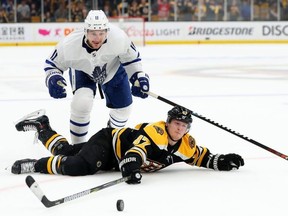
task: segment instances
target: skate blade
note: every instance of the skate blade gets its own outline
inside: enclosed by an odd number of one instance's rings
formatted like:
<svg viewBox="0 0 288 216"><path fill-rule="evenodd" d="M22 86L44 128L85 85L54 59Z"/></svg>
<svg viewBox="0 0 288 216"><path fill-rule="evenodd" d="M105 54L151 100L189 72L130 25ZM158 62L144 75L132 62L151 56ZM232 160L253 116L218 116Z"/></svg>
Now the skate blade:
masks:
<svg viewBox="0 0 288 216"><path fill-rule="evenodd" d="M30 119L37 118L43 115L45 115L46 111L45 109L40 109L38 110L26 115L15 122L14 123L15 125L22 121L26 119Z"/></svg>
<svg viewBox="0 0 288 216"><path fill-rule="evenodd" d="M12 173L12 165L8 165L10 166L5 167L5 172Z"/></svg>

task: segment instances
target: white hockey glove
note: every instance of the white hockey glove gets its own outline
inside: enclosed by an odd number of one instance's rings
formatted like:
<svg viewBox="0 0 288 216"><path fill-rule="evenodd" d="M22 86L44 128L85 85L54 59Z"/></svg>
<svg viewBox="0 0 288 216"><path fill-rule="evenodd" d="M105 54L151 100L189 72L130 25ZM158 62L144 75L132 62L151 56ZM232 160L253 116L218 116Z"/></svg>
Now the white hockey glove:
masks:
<svg viewBox="0 0 288 216"><path fill-rule="evenodd" d="M136 72L131 76L130 81L132 85L131 89L132 95L137 97L146 98L148 97L148 94L144 93L149 91L149 77L146 73L142 72Z"/></svg>

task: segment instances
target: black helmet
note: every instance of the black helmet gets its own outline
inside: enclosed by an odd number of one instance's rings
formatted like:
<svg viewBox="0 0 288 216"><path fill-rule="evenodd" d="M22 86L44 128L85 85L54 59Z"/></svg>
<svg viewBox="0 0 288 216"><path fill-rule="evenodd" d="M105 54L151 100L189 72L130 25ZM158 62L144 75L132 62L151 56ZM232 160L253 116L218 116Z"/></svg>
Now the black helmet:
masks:
<svg viewBox="0 0 288 216"><path fill-rule="evenodd" d="M190 128L192 121L192 115L191 111L183 107L179 106L175 106L170 110L168 112L167 123L170 123L172 119L175 119L184 122L188 124L188 129Z"/></svg>

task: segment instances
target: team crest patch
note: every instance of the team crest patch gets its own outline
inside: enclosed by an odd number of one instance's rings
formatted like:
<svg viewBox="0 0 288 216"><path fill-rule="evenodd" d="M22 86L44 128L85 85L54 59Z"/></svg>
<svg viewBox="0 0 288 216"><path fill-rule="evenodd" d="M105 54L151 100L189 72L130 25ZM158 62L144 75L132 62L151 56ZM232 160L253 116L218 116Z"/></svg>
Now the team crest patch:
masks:
<svg viewBox="0 0 288 216"><path fill-rule="evenodd" d="M98 168L100 168L102 164L102 162L101 161L97 161L96 166Z"/></svg>
<svg viewBox="0 0 288 216"><path fill-rule="evenodd" d="M161 135L165 134L164 133L164 130L163 129L159 127L154 125L155 126L153 126L157 133Z"/></svg>
<svg viewBox="0 0 288 216"><path fill-rule="evenodd" d="M93 71L92 74L93 77L91 77L92 80L97 83L102 84L105 80L107 76L107 72L106 70L107 64L108 63L104 64L102 68L100 66L96 66Z"/></svg>
<svg viewBox="0 0 288 216"><path fill-rule="evenodd" d="M195 139L191 136L189 136L189 141L188 139L189 145L192 149L193 148L195 147Z"/></svg>
<svg viewBox="0 0 288 216"><path fill-rule="evenodd" d="M182 113L182 114L186 116L188 113L188 111L187 110L183 110Z"/></svg>

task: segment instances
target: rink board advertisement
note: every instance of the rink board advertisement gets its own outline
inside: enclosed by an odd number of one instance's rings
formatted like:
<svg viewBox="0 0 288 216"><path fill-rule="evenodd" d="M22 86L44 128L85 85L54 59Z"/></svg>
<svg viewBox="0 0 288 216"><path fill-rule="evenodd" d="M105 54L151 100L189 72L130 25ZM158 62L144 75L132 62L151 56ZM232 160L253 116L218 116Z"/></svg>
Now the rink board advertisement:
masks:
<svg viewBox="0 0 288 216"><path fill-rule="evenodd" d="M124 22L118 23L116 22L115 24L122 28L132 40L140 44L142 43L147 45L152 44L182 44L205 43L288 43L288 22L148 22L144 23L138 22ZM0 45L54 45L65 36L77 28L83 28L83 23L22 23L10 24L0 24Z"/></svg>

